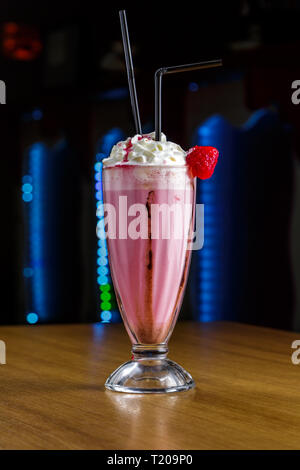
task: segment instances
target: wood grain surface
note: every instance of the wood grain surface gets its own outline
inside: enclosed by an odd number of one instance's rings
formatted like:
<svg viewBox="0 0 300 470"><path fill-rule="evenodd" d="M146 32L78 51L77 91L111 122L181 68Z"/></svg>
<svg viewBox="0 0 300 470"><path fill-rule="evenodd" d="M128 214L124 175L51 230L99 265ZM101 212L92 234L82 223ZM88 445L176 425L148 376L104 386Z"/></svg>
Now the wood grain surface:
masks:
<svg viewBox="0 0 300 470"><path fill-rule="evenodd" d="M122 324L22 326L0 327L0 339L7 343L7 363L0 366L0 449L270 449L300 449L300 366L291 363L291 344L300 334L237 324L216 322L207 324L178 323L171 340L169 357L178 362L192 374L196 382L196 388L190 391L164 395L136 395L116 393L105 390L104 383L108 375L118 366L130 358L130 344Z"/></svg>

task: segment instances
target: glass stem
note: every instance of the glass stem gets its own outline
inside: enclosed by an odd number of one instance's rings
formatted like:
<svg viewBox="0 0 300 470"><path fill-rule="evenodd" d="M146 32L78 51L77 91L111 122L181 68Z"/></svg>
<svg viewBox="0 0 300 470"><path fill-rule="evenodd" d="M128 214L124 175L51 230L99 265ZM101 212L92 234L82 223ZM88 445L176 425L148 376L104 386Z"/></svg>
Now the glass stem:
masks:
<svg viewBox="0 0 300 470"><path fill-rule="evenodd" d="M161 343L163 344L152 345L138 344L134 344L132 347L132 360L138 361L149 360L161 360L166 358L168 353L168 346L169 345Z"/></svg>

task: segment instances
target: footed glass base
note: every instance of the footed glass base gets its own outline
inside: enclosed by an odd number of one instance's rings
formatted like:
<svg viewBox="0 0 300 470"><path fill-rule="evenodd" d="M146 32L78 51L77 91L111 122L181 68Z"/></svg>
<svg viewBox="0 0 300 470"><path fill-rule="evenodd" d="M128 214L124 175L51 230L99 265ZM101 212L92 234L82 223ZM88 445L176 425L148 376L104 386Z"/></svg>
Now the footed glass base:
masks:
<svg viewBox="0 0 300 470"><path fill-rule="evenodd" d="M113 391L129 393L168 393L190 390L195 384L190 374L179 365L171 360L167 359L166 355L167 347L156 349L145 349L145 347L134 346L133 351L133 359L123 364L110 375L105 384L106 388Z"/></svg>

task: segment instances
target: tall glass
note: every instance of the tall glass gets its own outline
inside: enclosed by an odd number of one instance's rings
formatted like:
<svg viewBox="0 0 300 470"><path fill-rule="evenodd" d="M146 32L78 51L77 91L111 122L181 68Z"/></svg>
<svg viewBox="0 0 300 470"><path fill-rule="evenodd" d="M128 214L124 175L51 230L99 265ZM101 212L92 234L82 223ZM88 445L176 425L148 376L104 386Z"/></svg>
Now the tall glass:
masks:
<svg viewBox="0 0 300 470"><path fill-rule="evenodd" d="M126 165L103 168L103 192L105 207L105 222L110 266L117 299L125 327L132 343L132 359L121 366L110 375L105 385L109 390L137 393L161 393L188 390L194 386L194 382L190 374L177 364L167 358L169 339L176 322L181 305L189 269L194 218L196 183L195 178L190 177L187 167Z"/></svg>

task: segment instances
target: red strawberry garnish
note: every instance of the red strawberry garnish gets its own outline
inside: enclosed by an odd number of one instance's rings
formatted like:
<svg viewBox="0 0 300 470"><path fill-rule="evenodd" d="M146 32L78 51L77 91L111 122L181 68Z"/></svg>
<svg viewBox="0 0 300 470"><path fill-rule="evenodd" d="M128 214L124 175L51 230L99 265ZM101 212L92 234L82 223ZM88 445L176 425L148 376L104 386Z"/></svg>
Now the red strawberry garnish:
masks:
<svg viewBox="0 0 300 470"><path fill-rule="evenodd" d="M196 176L201 179L207 179L211 177L213 173L218 160L219 152L216 148L208 146L195 146L188 151L186 159L187 164L193 177Z"/></svg>

